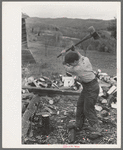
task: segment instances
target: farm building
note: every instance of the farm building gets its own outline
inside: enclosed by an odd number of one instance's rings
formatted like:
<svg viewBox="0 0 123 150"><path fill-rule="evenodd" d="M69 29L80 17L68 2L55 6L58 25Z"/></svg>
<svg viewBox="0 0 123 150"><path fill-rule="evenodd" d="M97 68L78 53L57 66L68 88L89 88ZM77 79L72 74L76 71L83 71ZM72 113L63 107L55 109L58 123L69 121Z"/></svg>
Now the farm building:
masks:
<svg viewBox="0 0 123 150"><path fill-rule="evenodd" d="M26 16L28 15L22 13L22 64L29 63L36 63L36 62L31 52L28 48L27 36L26 27L26 19L30 16Z"/></svg>

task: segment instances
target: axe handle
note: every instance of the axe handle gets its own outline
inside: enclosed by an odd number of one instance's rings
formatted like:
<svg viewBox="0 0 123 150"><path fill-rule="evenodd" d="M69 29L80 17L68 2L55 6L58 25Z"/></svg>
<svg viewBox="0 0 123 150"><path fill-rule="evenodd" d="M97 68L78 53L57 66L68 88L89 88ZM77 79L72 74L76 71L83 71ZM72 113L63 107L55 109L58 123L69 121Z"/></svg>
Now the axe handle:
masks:
<svg viewBox="0 0 123 150"><path fill-rule="evenodd" d="M77 46L79 44L92 37L92 35L90 34L85 37L80 41L74 45L72 46ZM67 53L70 49L71 50L72 47L68 48L66 51ZM62 53L57 56L58 59L61 55L62 57Z"/></svg>

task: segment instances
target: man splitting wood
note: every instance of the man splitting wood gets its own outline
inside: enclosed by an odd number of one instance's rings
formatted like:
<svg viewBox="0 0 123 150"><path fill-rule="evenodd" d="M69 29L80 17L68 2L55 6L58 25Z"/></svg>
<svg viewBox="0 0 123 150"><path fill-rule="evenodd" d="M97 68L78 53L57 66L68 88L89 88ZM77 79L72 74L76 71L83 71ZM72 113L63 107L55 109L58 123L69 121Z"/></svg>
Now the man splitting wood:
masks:
<svg viewBox="0 0 123 150"><path fill-rule="evenodd" d="M96 115L95 107L94 107L97 101L97 99L99 92L99 86L98 82L94 73L93 74L92 66L88 58L81 55L79 52L75 51L75 48L73 47L74 50L67 52L64 50L61 52L64 60L63 63L64 66L66 71L71 73L75 78L78 81L82 84L83 88L83 89L77 102L77 103L76 122L74 126L76 130L81 130L83 126L85 118L87 118L88 121L93 130L92 134L101 135L101 128L100 130L98 119Z"/></svg>

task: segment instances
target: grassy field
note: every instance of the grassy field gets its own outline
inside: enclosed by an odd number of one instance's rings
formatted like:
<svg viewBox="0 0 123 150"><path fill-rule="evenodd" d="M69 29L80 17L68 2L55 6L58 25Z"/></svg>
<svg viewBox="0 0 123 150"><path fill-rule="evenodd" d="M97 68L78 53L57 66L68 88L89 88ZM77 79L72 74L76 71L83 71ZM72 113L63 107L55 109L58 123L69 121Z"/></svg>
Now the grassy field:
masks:
<svg viewBox="0 0 123 150"><path fill-rule="evenodd" d="M37 64L32 64L28 65L29 72L26 75L26 77L32 76L37 77L41 77L39 76L44 75L50 78L54 75L63 74L65 74L64 68L62 64L62 57L58 58L57 59L57 55L59 55L62 49L59 47L48 47L48 54L49 55L45 56L45 49L44 45L40 44L37 40L36 42L29 42L28 44L29 48L33 54L34 57L37 62ZM89 50L86 55L90 60L91 64L92 62L93 70L101 69L103 73L104 72L107 73L111 76L117 75L116 74L116 56L112 54L104 52L91 51ZM80 53L84 55L84 52L79 50Z"/></svg>

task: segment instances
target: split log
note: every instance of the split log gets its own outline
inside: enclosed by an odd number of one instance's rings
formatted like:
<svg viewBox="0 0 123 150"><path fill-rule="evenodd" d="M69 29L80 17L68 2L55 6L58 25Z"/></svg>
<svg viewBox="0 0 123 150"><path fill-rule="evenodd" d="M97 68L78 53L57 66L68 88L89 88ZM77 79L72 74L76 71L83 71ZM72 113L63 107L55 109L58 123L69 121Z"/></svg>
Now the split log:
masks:
<svg viewBox="0 0 123 150"><path fill-rule="evenodd" d="M25 112L28 105L28 103L22 103L22 114Z"/></svg>
<svg viewBox="0 0 123 150"><path fill-rule="evenodd" d="M31 92L32 92L41 96L48 95L46 96L51 95L78 95L79 96L81 92L79 91L65 90L56 89L48 88L43 88L33 87L29 87L25 86L27 87L21 87L24 89L28 89L30 93Z"/></svg>
<svg viewBox="0 0 123 150"><path fill-rule="evenodd" d="M26 100L22 100L22 103L26 104L30 103L31 100L27 99Z"/></svg>
<svg viewBox="0 0 123 150"><path fill-rule="evenodd" d="M22 94L22 99L24 100L29 99L33 99L31 98L35 95L32 93L24 93L26 94Z"/></svg>
<svg viewBox="0 0 123 150"><path fill-rule="evenodd" d="M106 110L102 110L101 113L102 117L107 117L108 116L108 112Z"/></svg>
<svg viewBox="0 0 123 150"><path fill-rule="evenodd" d="M31 118L34 114L37 108L37 107L34 105L40 101L40 97L36 96L33 98L32 99L29 104L24 114L23 113L22 124L22 137L25 139L27 136L29 130L30 124L30 120L29 122L30 116Z"/></svg>
<svg viewBox="0 0 123 150"><path fill-rule="evenodd" d="M98 115L98 119L105 123L107 123L113 125L115 128L117 126L117 122L116 121L112 121L110 116L106 117L101 117L103 116Z"/></svg>

